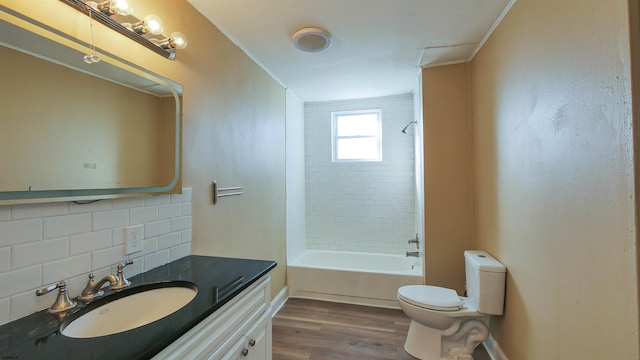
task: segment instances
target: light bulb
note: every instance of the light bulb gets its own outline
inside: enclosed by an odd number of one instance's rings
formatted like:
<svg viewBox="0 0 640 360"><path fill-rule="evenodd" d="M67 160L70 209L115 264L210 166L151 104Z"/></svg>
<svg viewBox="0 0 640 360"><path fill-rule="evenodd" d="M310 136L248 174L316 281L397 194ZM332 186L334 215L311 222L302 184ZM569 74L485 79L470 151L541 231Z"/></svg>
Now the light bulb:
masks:
<svg viewBox="0 0 640 360"><path fill-rule="evenodd" d="M174 32L170 35L170 39L172 46L178 49L183 49L187 46L188 42L188 41L185 35L179 32Z"/></svg>
<svg viewBox="0 0 640 360"><path fill-rule="evenodd" d="M162 20L158 16L154 15L147 15L143 20L144 24L144 28L149 32L155 35L159 35L163 33L164 28Z"/></svg>
<svg viewBox="0 0 640 360"><path fill-rule="evenodd" d="M109 8L114 12L118 13L120 15L124 16L131 15L133 12L133 5L132 0L110 0L109 4Z"/></svg>

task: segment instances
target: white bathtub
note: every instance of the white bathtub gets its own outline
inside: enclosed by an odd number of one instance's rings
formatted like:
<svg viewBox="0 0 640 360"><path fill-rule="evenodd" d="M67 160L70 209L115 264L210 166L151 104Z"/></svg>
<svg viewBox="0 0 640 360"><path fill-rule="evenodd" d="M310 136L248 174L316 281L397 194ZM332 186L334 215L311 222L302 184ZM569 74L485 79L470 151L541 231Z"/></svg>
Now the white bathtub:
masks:
<svg viewBox="0 0 640 360"><path fill-rule="evenodd" d="M317 250L306 250L287 266L287 279L290 297L298 297L394 308L399 308L396 297L398 287L406 285L423 284L422 266L417 258L395 255Z"/></svg>

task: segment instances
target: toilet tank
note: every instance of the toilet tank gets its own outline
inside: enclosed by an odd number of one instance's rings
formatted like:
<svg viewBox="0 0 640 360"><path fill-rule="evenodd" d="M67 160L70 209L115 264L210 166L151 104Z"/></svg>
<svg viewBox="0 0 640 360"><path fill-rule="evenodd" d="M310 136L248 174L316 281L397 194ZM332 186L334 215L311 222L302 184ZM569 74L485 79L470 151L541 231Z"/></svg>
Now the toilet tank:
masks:
<svg viewBox="0 0 640 360"><path fill-rule="evenodd" d="M486 252L474 250L468 250L464 252L465 260L466 284L467 296L468 300L480 312L485 314L498 315L503 314L505 289L506 267Z"/></svg>

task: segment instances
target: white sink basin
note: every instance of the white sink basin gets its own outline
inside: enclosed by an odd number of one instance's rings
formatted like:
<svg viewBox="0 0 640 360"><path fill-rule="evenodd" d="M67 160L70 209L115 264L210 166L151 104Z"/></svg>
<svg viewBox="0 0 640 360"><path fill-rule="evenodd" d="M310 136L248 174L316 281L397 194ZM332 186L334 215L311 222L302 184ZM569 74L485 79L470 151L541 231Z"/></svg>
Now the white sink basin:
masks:
<svg viewBox="0 0 640 360"><path fill-rule="evenodd" d="M83 314L62 327L62 335L73 338L90 338L114 334L143 326L167 316L187 305L197 295L197 288L193 283L181 282L177 285L169 285L161 283L160 287L146 286L142 292L135 288L129 289L131 294L117 293L104 298L103 301L107 301L111 297L117 297L117 299L98 306Z"/></svg>

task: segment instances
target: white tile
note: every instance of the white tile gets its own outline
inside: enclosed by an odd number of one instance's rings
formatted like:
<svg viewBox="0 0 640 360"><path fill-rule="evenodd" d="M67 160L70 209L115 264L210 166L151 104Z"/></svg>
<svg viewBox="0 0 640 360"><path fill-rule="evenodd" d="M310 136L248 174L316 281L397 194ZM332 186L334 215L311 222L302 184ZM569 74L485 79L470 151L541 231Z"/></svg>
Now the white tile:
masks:
<svg viewBox="0 0 640 360"><path fill-rule="evenodd" d="M5 205L0 205L0 221L6 221L11 219L11 206Z"/></svg>
<svg viewBox="0 0 640 360"><path fill-rule="evenodd" d="M30 220L22 220L16 221L0 222L0 246L6 246L30 242L40 240L42 239L42 219L32 219Z"/></svg>
<svg viewBox="0 0 640 360"><path fill-rule="evenodd" d="M148 207L142 207L134 208L130 209L130 224L133 225L137 224L141 224L158 220L158 206L150 206Z"/></svg>
<svg viewBox="0 0 640 360"><path fill-rule="evenodd" d="M36 204L14 205L11 210L11 218L15 220L21 219L36 218L50 216L65 215L69 213L69 206L67 202L62 202L58 203L46 203Z"/></svg>
<svg viewBox="0 0 640 360"><path fill-rule="evenodd" d="M129 197L127 198L113 199L112 201L112 205L113 209L124 209L131 208L140 207L144 205L144 198L142 197Z"/></svg>
<svg viewBox="0 0 640 360"><path fill-rule="evenodd" d="M172 218L171 221L171 231L178 231L188 229L192 228L191 227L192 221L192 217L190 216L181 216L183 217Z"/></svg>
<svg viewBox="0 0 640 360"><path fill-rule="evenodd" d="M112 244L112 234L110 230L101 231L86 233L70 237L69 246L69 254L72 256L110 247Z"/></svg>
<svg viewBox="0 0 640 360"><path fill-rule="evenodd" d="M170 232L171 226L171 222L168 220L162 220L145 224L145 237L148 238L154 237L166 234Z"/></svg>
<svg viewBox="0 0 640 360"><path fill-rule="evenodd" d="M175 203L190 202L192 198L192 193L191 188L183 188L182 190L182 194L172 194L171 197L171 203Z"/></svg>
<svg viewBox="0 0 640 360"><path fill-rule="evenodd" d="M12 269L17 269L61 259L67 257L68 253L68 238L62 238L47 240L21 245L13 246L11 255L12 259Z"/></svg>
<svg viewBox="0 0 640 360"><path fill-rule="evenodd" d="M161 195L157 196L149 196L144 198L144 206L152 206L156 205L169 204L170 202L170 196L168 195Z"/></svg>
<svg viewBox="0 0 640 360"><path fill-rule="evenodd" d="M144 239L142 242L143 247L142 251L137 253L132 254L130 255L134 256L138 257L147 255L158 251L158 237L152 237L154 238Z"/></svg>
<svg viewBox="0 0 640 360"><path fill-rule="evenodd" d="M123 228L114 228L112 231L112 245L121 245L125 243L126 231L126 227L121 227Z"/></svg>
<svg viewBox="0 0 640 360"><path fill-rule="evenodd" d="M178 259L182 258L191 254L191 243L186 243L181 245L173 247L169 249L170 253L170 257L169 261L174 261Z"/></svg>
<svg viewBox="0 0 640 360"><path fill-rule="evenodd" d="M38 288L42 283L41 281L42 267L39 265L31 267L16 270L0 274L0 298L7 297L14 295L27 290Z"/></svg>
<svg viewBox="0 0 640 360"><path fill-rule="evenodd" d="M88 272L72 277L68 279L67 288L68 292L72 298L79 296L87 284L88 280Z"/></svg>
<svg viewBox="0 0 640 360"><path fill-rule="evenodd" d="M158 237L158 247L160 250L172 247L181 244L181 232L175 232L164 235Z"/></svg>
<svg viewBox="0 0 640 360"><path fill-rule="evenodd" d="M61 280L66 280L87 273L91 271L91 254L85 254L77 256L71 257L43 264L43 284L55 283Z"/></svg>
<svg viewBox="0 0 640 360"><path fill-rule="evenodd" d="M43 227L43 234L46 239L63 237L91 231L91 214L76 214L74 215L70 215L44 218Z"/></svg>
<svg viewBox="0 0 640 360"><path fill-rule="evenodd" d="M11 264L11 248L9 247L3 247L5 248L0 248L0 273L6 272L10 270Z"/></svg>
<svg viewBox="0 0 640 360"><path fill-rule="evenodd" d="M41 296L36 296L34 290L23 292L12 296L10 302L10 317L12 321L34 313L41 310L49 308L55 301L57 296L58 291L57 289Z"/></svg>
<svg viewBox="0 0 640 360"><path fill-rule="evenodd" d="M99 201L81 204L71 202L69 205L69 212L72 214L84 213L88 213L98 211L104 211L112 209L112 200L109 199L99 200Z"/></svg>
<svg viewBox="0 0 640 360"><path fill-rule="evenodd" d="M145 258L141 257L138 259L134 258L134 263L126 266L124 269L124 273L127 278L129 278L141 273L144 272L144 259ZM140 285L138 284L132 284L135 285Z"/></svg>
<svg viewBox="0 0 640 360"><path fill-rule="evenodd" d="M125 251L125 246L117 246L103 250L99 250L92 252L92 269L100 269L105 267L109 267L119 262L123 262L126 258Z"/></svg>
<svg viewBox="0 0 640 360"><path fill-rule="evenodd" d="M174 204L162 205L158 206L158 219L167 219L180 216L182 215L182 205L184 204L176 203L178 204Z"/></svg>
<svg viewBox="0 0 640 360"><path fill-rule="evenodd" d="M0 299L0 325L2 325L10 321L10 298L6 298Z"/></svg>
<svg viewBox="0 0 640 360"><path fill-rule="evenodd" d="M186 203L182 203L182 215L192 215L192 203L190 202Z"/></svg>
<svg viewBox="0 0 640 360"><path fill-rule="evenodd" d="M181 235L182 233L181 239L182 237L182 243L192 242L192 229L188 229L186 230L182 230Z"/></svg>
<svg viewBox="0 0 640 360"><path fill-rule="evenodd" d="M117 227L121 227L125 226L129 224L129 209L122 209L120 210L114 210L101 212L97 212L93 213L93 220L92 227L94 231L107 229L111 229Z"/></svg>
<svg viewBox="0 0 640 360"><path fill-rule="evenodd" d="M163 250L158 252L145 256L145 266L144 270L147 271L157 267L165 264L169 262L169 250Z"/></svg>

